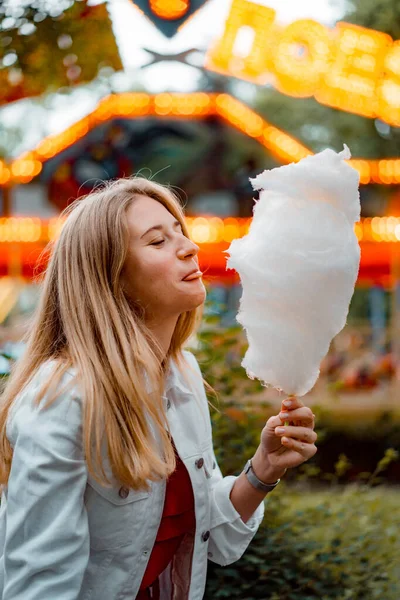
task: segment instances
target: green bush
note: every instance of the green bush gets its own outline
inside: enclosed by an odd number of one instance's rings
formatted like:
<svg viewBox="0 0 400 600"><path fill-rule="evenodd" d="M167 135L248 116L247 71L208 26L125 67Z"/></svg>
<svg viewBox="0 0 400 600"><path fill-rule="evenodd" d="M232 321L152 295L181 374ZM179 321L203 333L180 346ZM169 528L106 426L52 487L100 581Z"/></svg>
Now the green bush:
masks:
<svg viewBox="0 0 400 600"><path fill-rule="evenodd" d="M343 485L352 469L352 463L339 447L335 447L336 459L330 472L324 472L318 464L317 457L297 468L289 471L277 489L267 497L265 519L242 559L223 569L210 562L205 599L230 597L245 600L306 600L313 599L396 600L400 597L399 570L400 541L396 529L400 523L400 491L377 485L383 481L389 467L400 464L398 452L393 448L387 448L376 465L357 475L358 483ZM252 406L235 402L220 403L219 411L212 411L214 447L218 461L224 474L238 474L243 467L244 459L254 453L259 443L261 429L265 421L263 413L268 407L261 407L261 412ZM326 430L321 442L323 455L326 441L331 432Z"/></svg>
<svg viewBox="0 0 400 600"><path fill-rule="evenodd" d="M333 599L348 600L398 600L400 593L399 576L400 537L397 532L400 521L400 494L389 489L348 486L344 488L315 493L296 492L283 483L267 497L265 519L251 544L239 561L226 567L220 567L209 561L209 567L205 599L236 598L243 600L324 600Z"/></svg>
<svg viewBox="0 0 400 600"><path fill-rule="evenodd" d="M210 562L205 595L206 600L225 598L275 600L397 600L400 596L400 537L398 533L400 522L400 492L381 485L389 471L397 482L400 463L396 448L400 446L400 430L386 414L371 427L362 429L357 422L344 433L339 425L332 422L329 413L313 407L317 415L318 452L314 458L298 468L288 471L280 485L267 497L265 518L257 534L242 558L232 565L221 567ZM217 410L211 409L215 452L224 475L238 474L243 467L245 459L253 455L259 443L261 430L274 409L267 403L258 402L257 395L265 389L256 381L249 380L240 364L246 347L246 340L240 327L220 328L218 317L204 320L195 352L205 378L217 391L220 401L208 396Z"/></svg>

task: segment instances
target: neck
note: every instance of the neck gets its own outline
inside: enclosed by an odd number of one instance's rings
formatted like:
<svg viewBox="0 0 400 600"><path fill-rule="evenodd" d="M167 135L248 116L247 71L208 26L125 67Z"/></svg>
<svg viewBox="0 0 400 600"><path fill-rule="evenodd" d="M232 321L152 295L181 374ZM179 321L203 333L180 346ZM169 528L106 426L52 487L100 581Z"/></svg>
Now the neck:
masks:
<svg viewBox="0 0 400 600"><path fill-rule="evenodd" d="M167 318L162 321L151 321L146 324L149 329L152 333L158 343L162 353L161 360L164 360L169 350L172 338L176 325L177 321L177 317L170 317L172 318Z"/></svg>

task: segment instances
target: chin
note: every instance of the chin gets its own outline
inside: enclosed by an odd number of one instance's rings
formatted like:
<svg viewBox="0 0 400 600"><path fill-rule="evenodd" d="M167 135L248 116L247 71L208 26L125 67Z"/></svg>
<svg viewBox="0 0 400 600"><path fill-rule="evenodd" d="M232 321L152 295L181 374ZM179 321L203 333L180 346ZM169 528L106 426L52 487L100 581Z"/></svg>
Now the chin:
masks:
<svg viewBox="0 0 400 600"><path fill-rule="evenodd" d="M192 302L190 306L185 310L185 312L187 311L194 310L198 308L204 304L205 300L205 294L201 299L199 298L196 302Z"/></svg>
<svg viewBox="0 0 400 600"><path fill-rule="evenodd" d="M205 288L202 293L197 293L199 294L194 295L190 298L185 298L185 301L181 304L185 304L185 308L180 312L187 312L195 309L203 305L206 299L206 293Z"/></svg>

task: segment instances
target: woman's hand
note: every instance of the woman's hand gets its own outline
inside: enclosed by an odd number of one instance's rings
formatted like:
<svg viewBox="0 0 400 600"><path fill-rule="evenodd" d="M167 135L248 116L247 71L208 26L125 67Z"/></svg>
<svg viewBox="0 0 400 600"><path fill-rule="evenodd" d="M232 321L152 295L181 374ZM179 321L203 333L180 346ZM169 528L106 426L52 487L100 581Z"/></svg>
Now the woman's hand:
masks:
<svg viewBox="0 0 400 600"><path fill-rule="evenodd" d="M259 477L262 481L262 472L268 473L272 472L283 473L288 468L296 467L309 459L316 454L317 450L315 443L317 436L314 430L314 415L311 410L295 397L290 397L283 401L280 415L270 417L261 433L261 441L257 458ZM288 427L283 424L289 422Z"/></svg>

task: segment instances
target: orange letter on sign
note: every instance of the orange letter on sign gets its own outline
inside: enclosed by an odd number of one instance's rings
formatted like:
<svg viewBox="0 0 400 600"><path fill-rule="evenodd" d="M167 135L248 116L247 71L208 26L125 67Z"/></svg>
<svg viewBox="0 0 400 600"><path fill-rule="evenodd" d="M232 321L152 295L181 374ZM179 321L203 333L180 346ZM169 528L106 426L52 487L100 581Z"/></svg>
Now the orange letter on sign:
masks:
<svg viewBox="0 0 400 600"><path fill-rule="evenodd" d="M317 90L321 76L327 69L330 50L330 40L327 28L312 20L297 20L287 26L278 37L274 50L274 64L273 68L276 74L276 86L278 90L288 95L300 97L312 96Z"/></svg>
<svg viewBox="0 0 400 600"><path fill-rule="evenodd" d="M400 127L400 41L396 41L385 56L384 65L385 76L378 88L378 116L389 123Z"/></svg>
<svg viewBox="0 0 400 600"><path fill-rule="evenodd" d="M377 115L377 102L376 89L379 78L382 76L383 60L388 48L392 42L392 38L386 34L354 25L343 23L337 23L338 36L336 42L336 47L332 62L325 76L321 81L321 89L314 95L319 102L345 110L371 117Z"/></svg>
<svg viewBox="0 0 400 600"><path fill-rule="evenodd" d="M275 10L247 0L233 0L230 12L226 22L223 36L207 54L205 65L208 69L263 83L267 78L268 50L271 44L271 31L275 16ZM242 29L250 29L254 35L250 51L246 57L235 55L235 43L239 34Z"/></svg>

